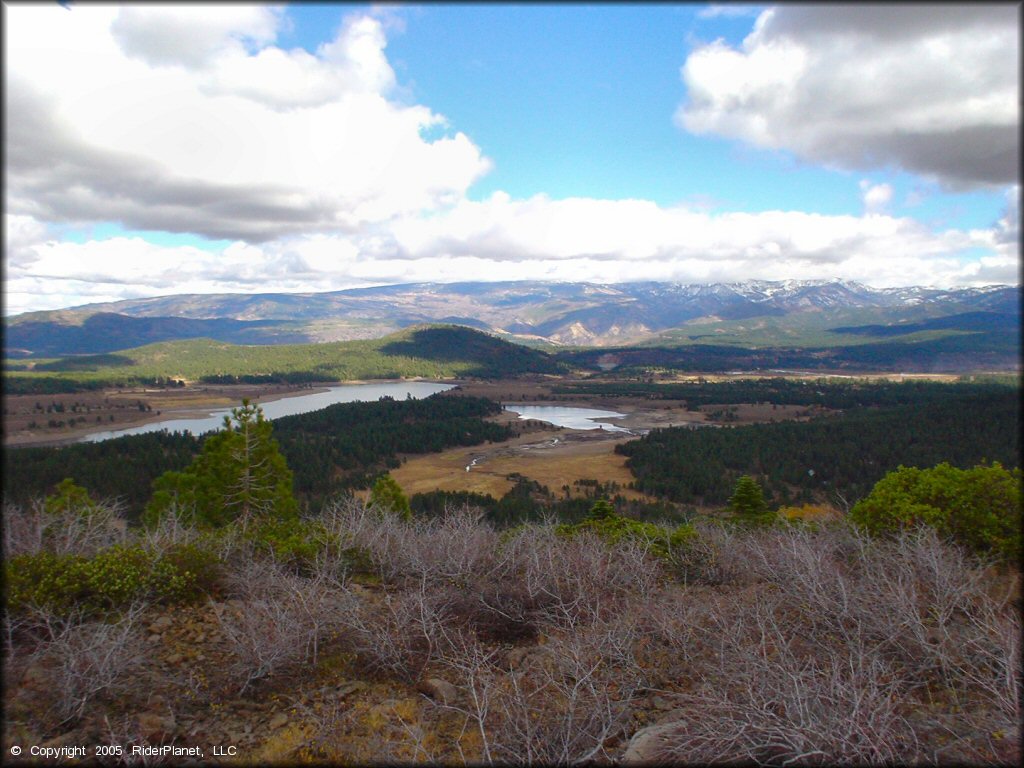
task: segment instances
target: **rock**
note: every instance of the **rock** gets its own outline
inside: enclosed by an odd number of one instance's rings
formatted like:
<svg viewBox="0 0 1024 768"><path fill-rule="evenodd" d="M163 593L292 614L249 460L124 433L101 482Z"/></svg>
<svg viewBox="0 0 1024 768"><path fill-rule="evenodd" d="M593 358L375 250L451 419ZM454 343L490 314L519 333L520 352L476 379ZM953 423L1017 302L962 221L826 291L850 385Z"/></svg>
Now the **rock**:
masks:
<svg viewBox="0 0 1024 768"><path fill-rule="evenodd" d="M149 627L150 632L156 634L161 634L172 626L173 622L169 616L163 615L156 619Z"/></svg>
<svg viewBox="0 0 1024 768"><path fill-rule="evenodd" d="M274 715L270 720L267 727L272 730L277 729L287 724L289 720L288 715L282 712Z"/></svg>
<svg viewBox="0 0 1024 768"><path fill-rule="evenodd" d="M446 704L452 703L457 698L458 692L454 685L440 678L428 678L417 684L416 689L420 692L439 702Z"/></svg>
<svg viewBox="0 0 1024 768"><path fill-rule="evenodd" d="M678 741L679 736L686 727L686 721L677 720L670 723L646 727L636 732L631 739L620 762L624 764L668 764L674 762L671 758L671 749Z"/></svg>
<svg viewBox="0 0 1024 768"><path fill-rule="evenodd" d="M158 642L162 638L161 634L153 633L148 636L147 642L152 643Z"/></svg>
<svg viewBox="0 0 1024 768"><path fill-rule="evenodd" d="M160 743L172 736L176 728L176 722L173 716L169 714L165 715L155 712L145 712L138 715L137 721L140 735L144 741L152 743Z"/></svg>
<svg viewBox="0 0 1024 768"><path fill-rule="evenodd" d="M166 658L166 662L173 665L177 665L181 664L184 660L184 656L179 653L174 653Z"/></svg>
<svg viewBox="0 0 1024 768"><path fill-rule="evenodd" d="M651 703L654 708L660 710L671 710L675 705L663 696L656 696L651 699Z"/></svg>

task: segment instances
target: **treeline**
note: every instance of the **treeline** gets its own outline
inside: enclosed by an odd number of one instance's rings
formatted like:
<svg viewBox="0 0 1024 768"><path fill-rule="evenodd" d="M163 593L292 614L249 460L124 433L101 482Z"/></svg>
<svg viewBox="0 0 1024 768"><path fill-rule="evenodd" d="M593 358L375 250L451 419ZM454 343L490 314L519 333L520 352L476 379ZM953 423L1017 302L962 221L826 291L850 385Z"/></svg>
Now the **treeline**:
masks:
<svg viewBox="0 0 1024 768"><path fill-rule="evenodd" d="M710 404L769 403L781 405L818 406L844 410L857 407L880 406L924 405L950 399L1004 393L1008 391L1008 384L998 382L958 383L954 384L932 381L907 381L899 382L828 378L814 380L781 378L777 377L710 382L701 381L658 384L651 382L617 381L572 383L553 386L551 392L559 394L582 394L609 397L644 397L654 400L683 400L692 408Z"/></svg>
<svg viewBox="0 0 1024 768"><path fill-rule="evenodd" d="M157 388L183 387L185 382L172 376L126 376L122 377L100 376L85 378L78 376L57 375L28 371L15 375L3 375L3 393L10 395L39 395L64 394L118 388L152 387Z"/></svg>
<svg viewBox="0 0 1024 768"><path fill-rule="evenodd" d="M554 356L560 361L570 366L601 370L602 358L612 352L621 360L615 374L642 372L653 368L692 372L722 372L737 370L803 369L812 370L880 370L918 372L1015 369L1019 362L1020 335L1005 331L961 333L911 342L897 340L855 345L799 348L785 347L750 348L720 344L615 348L561 351Z"/></svg>
<svg viewBox="0 0 1024 768"><path fill-rule="evenodd" d="M559 496L548 487L513 472L508 478L514 481L513 487L497 500L492 495L463 491L435 491L413 494L409 501L412 513L420 517L438 517L455 508L472 507L483 511L483 519L497 528L505 528L529 522L539 522L550 518L562 523L577 523L586 519L598 499L611 499L617 511L630 518L665 521L681 520L687 517L670 504L629 500L623 497L617 484L590 479L577 480L574 484L582 494L573 496L567 486L562 489L564 495Z"/></svg>
<svg viewBox="0 0 1024 768"><path fill-rule="evenodd" d="M399 465L398 455L436 452L448 447L508 439L511 430L483 419L500 411L501 405L485 399L456 396L434 396L420 400L397 401L387 398L376 402L337 404L316 412L275 419L274 433L289 467L293 470L296 496L312 510L318 510L327 498L348 488L366 488L375 475ZM152 482L167 470L182 471L200 451L203 440L189 434L158 432L62 447L9 449L4 454L5 500L21 504L50 493L61 480L70 476L97 498L119 498L125 503L129 517L136 518L152 494Z"/></svg>
<svg viewBox="0 0 1024 768"><path fill-rule="evenodd" d="M837 492L851 503L864 496L879 479L899 465L929 467L944 461L963 468L985 461L997 461L1009 467L1019 466L1019 390L1006 388L990 392L955 388L952 395L920 406L913 404L887 408L858 408L839 416L825 417L806 422L784 422L729 428L673 428L653 431L642 439L622 444L615 449L626 456L639 491L682 503L724 504L741 474L759 478L774 502L783 504L827 498L835 501Z"/></svg>

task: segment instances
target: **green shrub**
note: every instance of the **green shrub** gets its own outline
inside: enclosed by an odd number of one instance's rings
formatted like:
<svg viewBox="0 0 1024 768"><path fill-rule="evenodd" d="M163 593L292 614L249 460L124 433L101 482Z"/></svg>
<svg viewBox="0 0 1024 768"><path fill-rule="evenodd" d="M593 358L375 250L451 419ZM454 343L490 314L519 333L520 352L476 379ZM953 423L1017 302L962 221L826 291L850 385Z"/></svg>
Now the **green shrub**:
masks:
<svg viewBox="0 0 1024 768"><path fill-rule="evenodd" d="M215 553L193 544L174 546L159 557L140 545L113 545L89 558L71 554L58 555L46 551L12 557L5 566L5 583L9 611L17 613L33 605L63 614L77 608L93 613L120 609L139 599L150 599L169 602L191 601L215 587L219 565Z"/></svg>
<svg viewBox="0 0 1024 768"><path fill-rule="evenodd" d="M179 544L168 549L155 563L150 574L149 585L155 598L165 602L191 602L216 589L221 569L220 560L214 552L207 548L197 544Z"/></svg>
<svg viewBox="0 0 1024 768"><path fill-rule="evenodd" d="M277 519L270 518L261 520L247 531L247 536L255 545L258 551L268 554L280 563L302 569L312 565L315 561L319 552L326 547L336 547L340 544L325 531L321 523L293 518Z"/></svg>
<svg viewBox="0 0 1024 768"><path fill-rule="evenodd" d="M18 555L9 559L5 565L4 577L8 611L17 613L33 605L60 613L64 613L76 605L84 602L87 596L86 579L87 558L76 555L57 555L45 550L36 553Z"/></svg>
<svg viewBox="0 0 1024 768"><path fill-rule="evenodd" d="M940 535L950 538L973 552L1014 560L1021 556L1021 470L1006 470L998 463L982 464L963 471L943 462L930 470L901 466L878 481L869 495L855 505L850 514L850 519L873 535L883 535L919 525L932 526Z"/></svg>
<svg viewBox="0 0 1024 768"><path fill-rule="evenodd" d="M665 527L652 523L624 517L616 513L613 505L606 500L597 500L586 519L578 523L557 525L555 529L557 535L570 537L584 531L589 531L609 545L614 546L625 539L648 543L651 554L663 560L671 560L673 551L686 545L696 534L691 526L683 524L670 531Z"/></svg>

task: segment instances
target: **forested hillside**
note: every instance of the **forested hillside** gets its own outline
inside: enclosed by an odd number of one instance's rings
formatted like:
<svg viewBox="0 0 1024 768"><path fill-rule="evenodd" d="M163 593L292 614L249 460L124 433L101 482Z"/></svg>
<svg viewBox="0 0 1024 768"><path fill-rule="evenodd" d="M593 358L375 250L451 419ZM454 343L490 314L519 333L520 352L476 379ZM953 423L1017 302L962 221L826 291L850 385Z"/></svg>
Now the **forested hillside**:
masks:
<svg viewBox="0 0 1024 768"><path fill-rule="evenodd" d="M713 404L764 403L787 405L820 406L831 409L843 409L868 406L924 405L960 397L1005 393L1017 383L1010 377L981 377L978 382L962 380L955 384L927 380L877 381L832 377L813 380L777 378L746 378L711 382L707 381L657 383L638 381L590 381L559 384L552 387L552 393L594 395L605 397L644 397L654 400L684 400L690 408Z"/></svg>
<svg viewBox="0 0 1024 768"><path fill-rule="evenodd" d="M619 445L616 450L629 457L628 466L636 476L637 489L681 503L725 504L738 477L747 474L760 478L777 503L823 497L837 503L837 493L852 503L866 493L887 472L901 465L927 467L946 461L961 468L986 460L1019 467L1019 390L1014 388L983 388L945 385L945 391L933 388L931 401L919 406L912 401L891 408L860 407L838 416L823 417L807 422L788 422L727 428L673 428L654 431L642 439Z"/></svg>

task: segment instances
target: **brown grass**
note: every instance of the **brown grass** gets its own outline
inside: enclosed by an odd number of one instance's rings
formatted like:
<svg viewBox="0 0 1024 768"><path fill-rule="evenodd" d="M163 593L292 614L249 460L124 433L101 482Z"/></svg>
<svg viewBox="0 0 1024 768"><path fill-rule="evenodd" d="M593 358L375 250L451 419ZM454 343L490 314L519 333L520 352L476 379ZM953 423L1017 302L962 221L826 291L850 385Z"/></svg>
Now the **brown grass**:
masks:
<svg viewBox="0 0 1024 768"><path fill-rule="evenodd" d="M500 497L513 487L513 482L507 479L508 475L517 473L536 481L558 494L564 485L571 486L578 479L597 479L603 482L616 482L623 487L622 493L626 498L643 499L643 495L624 488L634 478L625 465L626 457L614 453L614 447L625 439L588 439L589 435L568 430L552 430L540 438L536 432L497 446L478 446L474 448L457 448L440 453L412 458L391 473L407 495L435 490L468 491ZM482 458L468 473L466 468L477 456ZM558 445L547 447L555 437L561 441Z"/></svg>

